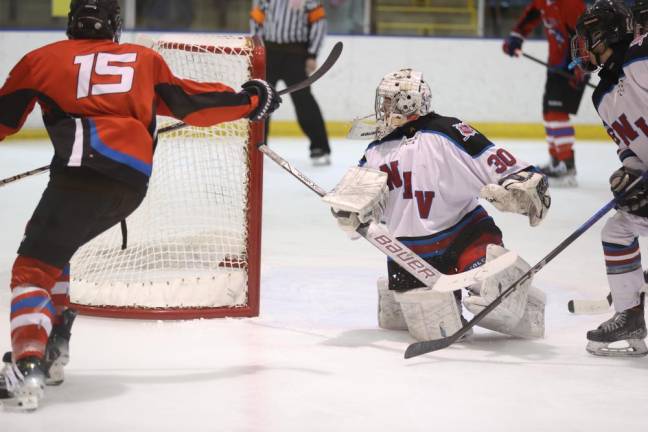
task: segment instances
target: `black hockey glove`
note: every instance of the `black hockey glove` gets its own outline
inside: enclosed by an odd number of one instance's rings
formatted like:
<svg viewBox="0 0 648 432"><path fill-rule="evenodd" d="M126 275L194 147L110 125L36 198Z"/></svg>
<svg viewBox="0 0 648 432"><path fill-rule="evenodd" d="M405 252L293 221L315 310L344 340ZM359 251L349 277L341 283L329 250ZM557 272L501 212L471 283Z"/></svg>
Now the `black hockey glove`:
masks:
<svg viewBox="0 0 648 432"><path fill-rule="evenodd" d="M626 192L626 188L638 178L642 175L641 171L634 169L625 167L621 167L612 174L610 178L610 186L617 203L616 208L627 212L634 212L648 205L648 185L645 181L641 181Z"/></svg>
<svg viewBox="0 0 648 432"><path fill-rule="evenodd" d="M503 51L508 55L512 57L516 57L520 55L516 52L522 49L522 45L524 40L521 35L512 31L509 36L505 39L502 47Z"/></svg>
<svg viewBox="0 0 648 432"><path fill-rule="evenodd" d="M278 108L281 102L281 97L276 92L273 87L263 80L258 79L254 79L246 82L242 85L243 91L247 92L250 96L255 95L259 97L259 103L256 109L247 115L250 120L255 121L264 120L273 112Z"/></svg>

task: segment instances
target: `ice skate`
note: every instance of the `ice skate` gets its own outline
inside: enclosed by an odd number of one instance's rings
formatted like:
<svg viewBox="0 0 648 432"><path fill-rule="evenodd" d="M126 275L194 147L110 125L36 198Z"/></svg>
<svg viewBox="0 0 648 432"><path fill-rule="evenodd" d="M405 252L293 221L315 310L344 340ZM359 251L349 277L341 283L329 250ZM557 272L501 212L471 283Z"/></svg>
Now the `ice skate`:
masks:
<svg viewBox="0 0 648 432"><path fill-rule="evenodd" d="M69 362L69 342L71 335L71 328L77 313L71 309L67 309L62 314L62 322L54 326L48 340L43 364L43 368L46 372L46 385L60 385L64 380L64 368Z"/></svg>
<svg viewBox="0 0 648 432"><path fill-rule="evenodd" d="M547 164L540 167L540 171L548 177L550 186L555 187L563 187L567 188L572 187L577 187L576 171L574 158L570 158L565 160L558 160L552 157L551 160Z"/></svg>
<svg viewBox="0 0 648 432"><path fill-rule="evenodd" d="M4 367L0 379L0 398L4 406L10 408L27 411L33 411L37 409L44 395L44 390L46 377L42 367L42 361L35 357L31 357L25 358L13 363L10 352L6 352L3 358Z"/></svg>
<svg viewBox="0 0 648 432"><path fill-rule="evenodd" d="M330 153L326 153L324 150L318 149L313 149L310 154L311 162L313 166L326 166L331 165Z"/></svg>
<svg viewBox="0 0 648 432"><path fill-rule="evenodd" d="M617 312L612 318L601 324L598 328L587 333L588 344L586 348L591 354L601 356L614 356L618 357L631 356L644 356L648 354L648 349L644 340L647 336L647 331L644 316L644 296L642 293L641 302L639 305L621 312ZM621 346L611 344L621 342Z"/></svg>

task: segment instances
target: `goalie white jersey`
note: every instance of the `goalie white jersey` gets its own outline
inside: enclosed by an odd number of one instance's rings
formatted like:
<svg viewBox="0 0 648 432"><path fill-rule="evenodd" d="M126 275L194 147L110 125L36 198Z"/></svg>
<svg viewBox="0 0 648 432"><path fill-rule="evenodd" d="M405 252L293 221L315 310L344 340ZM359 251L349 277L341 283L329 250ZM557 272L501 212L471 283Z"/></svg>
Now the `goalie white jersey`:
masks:
<svg viewBox="0 0 648 432"><path fill-rule="evenodd" d="M528 163L518 159L504 148L498 148L483 135L461 120L431 113L397 129L381 140L370 144L360 162L361 166L382 170L388 174L389 198L384 218L391 233L398 237L422 237L437 233L476 218L489 217L479 205L478 196L482 187L530 167Z"/></svg>

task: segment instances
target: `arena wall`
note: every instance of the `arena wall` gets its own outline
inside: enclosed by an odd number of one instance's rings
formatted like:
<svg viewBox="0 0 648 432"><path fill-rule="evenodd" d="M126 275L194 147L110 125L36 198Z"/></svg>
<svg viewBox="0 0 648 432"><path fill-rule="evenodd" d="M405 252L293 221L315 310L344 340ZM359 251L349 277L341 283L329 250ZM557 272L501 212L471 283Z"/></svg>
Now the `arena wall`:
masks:
<svg viewBox="0 0 648 432"><path fill-rule="evenodd" d="M411 67L423 71L432 89L435 111L469 121L489 135L526 138L542 138L544 131L542 125L541 102L546 71L543 67L524 58L512 59L501 53L501 40L462 38L415 38L359 36L330 36L322 51L322 58L336 40L344 41L344 53L335 67L312 88L321 107L330 133L335 136L343 135L352 118L369 114L373 111L375 87L384 74L402 67ZM0 77L6 77L11 67L28 51L65 37L63 32L41 31L0 31ZM607 139L590 101L592 90L587 88L579 114L573 119L577 125L577 134L580 138ZM272 130L273 135L299 135L292 104L286 102L275 115ZM22 137L43 135L43 129L37 109L28 120ZM525 45L526 52L544 60L548 51L545 41L528 41ZM135 38L133 34L125 33L122 41L129 41Z"/></svg>

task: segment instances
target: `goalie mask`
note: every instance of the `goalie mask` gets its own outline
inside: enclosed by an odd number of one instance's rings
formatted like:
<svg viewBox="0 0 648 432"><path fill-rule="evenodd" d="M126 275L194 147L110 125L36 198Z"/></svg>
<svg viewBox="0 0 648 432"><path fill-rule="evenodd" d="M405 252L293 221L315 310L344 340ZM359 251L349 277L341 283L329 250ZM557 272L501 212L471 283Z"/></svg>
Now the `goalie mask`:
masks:
<svg viewBox="0 0 648 432"><path fill-rule="evenodd" d="M578 65L586 71L592 72L602 66L601 54L607 49L624 42L629 44L633 37L634 29L632 13L622 1L616 0L597 0L592 6L585 11L578 20L576 26L576 33L571 42L571 51L574 64Z"/></svg>
<svg viewBox="0 0 648 432"><path fill-rule="evenodd" d="M423 79L423 73L410 69L402 69L383 77L376 91L375 110L377 125L377 138L381 139L397 128L405 124L431 112L431 91L428 85Z"/></svg>
<svg viewBox="0 0 648 432"><path fill-rule="evenodd" d="M70 4L70 11L68 15L67 37L71 39L111 39L118 43L121 33L122 21L120 15L120 7L117 0L72 0Z"/></svg>

